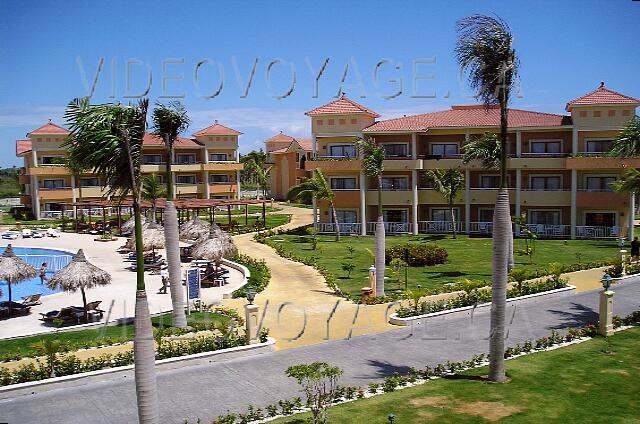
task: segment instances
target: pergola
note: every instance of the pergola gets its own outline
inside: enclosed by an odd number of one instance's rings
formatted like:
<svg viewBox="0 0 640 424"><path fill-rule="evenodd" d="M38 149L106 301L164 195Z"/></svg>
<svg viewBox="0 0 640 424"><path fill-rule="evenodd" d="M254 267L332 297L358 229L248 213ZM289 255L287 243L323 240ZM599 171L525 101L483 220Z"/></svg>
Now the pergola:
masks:
<svg viewBox="0 0 640 424"><path fill-rule="evenodd" d="M271 201L265 199L259 200L247 199L243 200L239 199L204 199L191 198L187 199L175 199L174 203L178 212L179 223L189 219L194 214L199 214L202 209L208 211L211 222L215 221L215 208L226 207L228 219L228 226L231 227L232 223L232 219L231 208L236 206L245 208L245 225L248 225L249 216L248 211L249 205L255 205L262 204L262 225L266 227L266 204ZM106 209L109 208L117 209L118 223L118 229L120 229L122 224L122 216L121 212L123 208L133 208L133 202L130 198L117 201L108 199L98 199L94 200L84 200L80 202L73 202L65 205L73 207L76 218L76 231L78 226L77 217L77 208L97 208L102 209L103 226L106 222ZM156 210L159 211L161 221L166 205L166 198L160 198L156 200ZM140 202L140 208L149 210L153 207L150 201L144 200ZM92 216L89 213L89 221Z"/></svg>

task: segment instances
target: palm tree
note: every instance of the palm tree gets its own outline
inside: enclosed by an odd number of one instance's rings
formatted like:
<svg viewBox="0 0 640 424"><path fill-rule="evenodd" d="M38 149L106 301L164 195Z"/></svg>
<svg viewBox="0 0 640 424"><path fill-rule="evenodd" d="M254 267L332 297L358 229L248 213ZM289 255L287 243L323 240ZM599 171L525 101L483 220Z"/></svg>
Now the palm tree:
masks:
<svg viewBox="0 0 640 424"><path fill-rule="evenodd" d="M384 159L385 155L382 147L376 145L374 140L370 139L356 139L355 141L363 158L363 171L366 176L377 178L378 186L378 214L375 232L375 257L376 279L376 296L384 296L385 253L385 236L384 219L382 197L382 176L384 169ZM366 223L361 224L366 226Z"/></svg>
<svg viewBox="0 0 640 424"><path fill-rule="evenodd" d="M182 104L178 102L172 102L167 105L157 103L153 113L153 133L162 139L166 150L166 170L167 198L164 217L165 237L165 243L169 272L169 279L172 304L172 322L174 327L185 328L187 323L184 307L184 301L179 245L179 230L177 210L173 201L174 197L174 188L172 170L171 171L174 144L180 134L188 128L190 121Z"/></svg>
<svg viewBox="0 0 640 424"><path fill-rule="evenodd" d="M152 222L156 222L157 199L161 198L166 196L166 190L162 186L159 179L156 174L151 174L143 177L142 182L142 191L141 195L142 199L147 200L151 202L152 210Z"/></svg>
<svg viewBox="0 0 640 424"><path fill-rule="evenodd" d="M640 116L636 116L630 120L613 141L609 150L608 155L616 157L635 157L640 156Z"/></svg>
<svg viewBox="0 0 640 424"><path fill-rule="evenodd" d="M615 181L610 184L614 191L621 193L637 193L640 189L640 170L633 168L629 168L624 174L622 178Z"/></svg>
<svg viewBox="0 0 640 424"><path fill-rule="evenodd" d="M260 165L254 161L253 162L249 161L248 166L252 168L257 184L258 190L262 189L262 195L263 199L266 198L266 193L269 188L269 183L272 166L265 166L264 164Z"/></svg>
<svg viewBox="0 0 640 424"><path fill-rule="evenodd" d="M64 143L71 158L80 160L90 166L92 172L104 176L109 187L108 195L121 199L131 194L135 223L135 234L137 273L136 286L134 353L135 375L139 422L144 424L151 423L159 423L158 398L156 380L154 343L144 278L144 267L140 202L141 198L141 188L140 167L142 160L142 147L148 107L148 100L144 99L137 104L127 106L116 104L89 105L88 99L77 99L69 103L65 115L72 136Z"/></svg>
<svg viewBox="0 0 640 424"><path fill-rule="evenodd" d="M464 189L465 183L464 172L459 169L434 169L426 171L425 178L434 188L438 192L446 198L450 210L453 232L453 239L457 238L456 227L456 217L454 212L453 203L454 200L460 190Z"/></svg>
<svg viewBox="0 0 640 424"><path fill-rule="evenodd" d="M505 316L509 256L508 249L511 226L509 196L507 188L506 151L508 120L508 107L512 91L516 80L519 63L513 45L513 37L509 27L502 19L481 15L472 15L457 22L458 39L455 50L456 57L461 70L467 73L471 88L475 90L477 95L487 107L498 104L500 109L500 189L495 204L493 223L493 276L490 337L490 359L489 380L502 383L507 380L504 363Z"/></svg>
<svg viewBox="0 0 640 424"><path fill-rule="evenodd" d="M305 180L300 184L291 188L288 193L287 197L294 200L300 199L310 195L315 199L328 201L331 209L335 226L336 241L340 241L340 230L337 215L334 204L335 193L333 191L329 183L320 169L314 169L314 176Z"/></svg>

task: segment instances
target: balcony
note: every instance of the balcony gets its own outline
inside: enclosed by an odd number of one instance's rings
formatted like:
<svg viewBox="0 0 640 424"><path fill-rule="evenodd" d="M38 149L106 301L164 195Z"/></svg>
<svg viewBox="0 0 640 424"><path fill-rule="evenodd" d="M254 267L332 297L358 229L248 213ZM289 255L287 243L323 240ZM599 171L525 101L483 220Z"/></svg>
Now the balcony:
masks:
<svg viewBox="0 0 640 424"><path fill-rule="evenodd" d="M628 207L629 201L628 195L621 194L609 191L595 191L579 190L576 194L576 206L580 208L600 208L604 206L608 206L617 205L621 207Z"/></svg>
<svg viewBox="0 0 640 424"><path fill-rule="evenodd" d="M583 157L571 157L566 159L566 168L569 169L583 170L604 169L640 168L640 157L630 158L600 157L593 156L589 157L585 156Z"/></svg>
<svg viewBox="0 0 640 424"><path fill-rule="evenodd" d="M385 171L396 171L417 170L422 169L423 164L421 159L414 160L409 158L403 157L399 157L395 158L385 158L384 165Z"/></svg>
<svg viewBox="0 0 640 424"><path fill-rule="evenodd" d="M361 228L361 223L339 223L339 229L341 234L353 234L357 235L360 234ZM336 232L335 223L316 223L316 230L320 233L325 234L330 233L332 234Z"/></svg>
<svg viewBox="0 0 640 424"><path fill-rule="evenodd" d="M204 171L239 171L244 169L244 164L233 161L223 161L219 162L212 162L206 163L201 165L201 169Z"/></svg>
<svg viewBox="0 0 640 424"><path fill-rule="evenodd" d="M521 202L523 205L534 206L571 206L571 190L521 190Z"/></svg>
<svg viewBox="0 0 640 424"><path fill-rule="evenodd" d="M469 234L480 235L492 235L493 229L493 222L469 222Z"/></svg>
<svg viewBox="0 0 640 424"><path fill-rule="evenodd" d="M568 158L561 156L539 156L537 153L536 156L525 156L523 153L522 157L513 157L508 160L507 168L516 169L564 169Z"/></svg>
<svg viewBox="0 0 640 424"><path fill-rule="evenodd" d="M435 234L452 233L454 228L453 222L449 221L420 221L418 224L418 229L420 233L428 233ZM455 228L458 233L464 231L464 222L456 221L455 224Z"/></svg>
<svg viewBox="0 0 640 424"><path fill-rule="evenodd" d="M420 188L418 194L418 204L445 204L449 201L445 197L434 189L428 188ZM464 204L464 193L460 192L454 200L454 204ZM494 197L493 203L495 203L495 195Z"/></svg>
<svg viewBox="0 0 640 424"><path fill-rule="evenodd" d="M495 204L499 188L473 187L470 190L470 204ZM511 203L515 202L515 189L511 188L508 188L509 194L509 199Z"/></svg>
<svg viewBox="0 0 640 424"><path fill-rule="evenodd" d="M403 234L412 233L412 224L407 222L384 222L385 234ZM367 233L374 235L377 223L375 222L367 222Z"/></svg>
<svg viewBox="0 0 640 424"><path fill-rule="evenodd" d="M51 188L53 189L45 188L41 188L41 186L38 190L39 195L38 197L42 200L64 200L73 198L73 189L69 187Z"/></svg>
<svg viewBox="0 0 640 424"><path fill-rule="evenodd" d="M408 205L412 203L412 192L409 190L401 190L403 191L396 190L392 191L388 190L383 190L382 200L384 205ZM368 190L367 197L367 205L378 205L378 201L377 190Z"/></svg>
<svg viewBox="0 0 640 424"><path fill-rule="evenodd" d="M32 166L28 168L27 173L29 175L70 175L70 171L66 167L58 165L40 165L36 167Z"/></svg>
<svg viewBox="0 0 640 424"><path fill-rule="evenodd" d="M236 183L231 183L227 182L225 183L210 183L209 186L209 190L210 194L227 193L234 193L237 191L237 187Z"/></svg>
<svg viewBox="0 0 640 424"><path fill-rule="evenodd" d="M108 190L107 188L103 188L99 186L83 186L80 191L80 187L76 187L76 195L79 196L81 190L83 199L86 198L101 198L105 196Z"/></svg>
<svg viewBox="0 0 640 424"><path fill-rule="evenodd" d="M557 225L543 224L527 224L523 226L533 233L536 234L537 238L565 238L569 237L571 233L570 226L561 224Z"/></svg>
<svg viewBox="0 0 640 424"><path fill-rule="evenodd" d="M463 168L467 166L463 163L461 154L453 154L445 156L435 155L422 155L422 168L425 169L450 168Z"/></svg>
<svg viewBox="0 0 640 424"><path fill-rule="evenodd" d="M626 236L626 227L621 227L615 226L611 227L599 226L576 226L576 238L583 239L610 239L621 238Z"/></svg>
<svg viewBox="0 0 640 424"><path fill-rule="evenodd" d="M332 159L309 160L305 162L305 171L312 171L316 169L320 169L323 171L355 171L359 172L362 168L362 160L356 159L340 159L336 157L332 157Z"/></svg>

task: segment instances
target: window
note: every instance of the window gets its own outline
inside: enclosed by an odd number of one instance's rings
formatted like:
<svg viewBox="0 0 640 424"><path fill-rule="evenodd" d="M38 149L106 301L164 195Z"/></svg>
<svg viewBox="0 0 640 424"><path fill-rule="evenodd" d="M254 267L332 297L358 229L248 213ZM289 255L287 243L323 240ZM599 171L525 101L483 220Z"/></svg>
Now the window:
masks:
<svg viewBox="0 0 640 424"><path fill-rule="evenodd" d="M144 155L143 156L143 164L147 165L152 164L159 164L163 163L163 155L159 154L146 154Z"/></svg>
<svg viewBox="0 0 640 424"><path fill-rule="evenodd" d="M613 140L608 139L606 140L587 140L586 143L587 152L592 153L602 153L608 151Z"/></svg>
<svg viewBox="0 0 640 424"><path fill-rule="evenodd" d="M554 225L561 225L560 215L560 211L552 210L533 210L529 212L529 224Z"/></svg>
<svg viewBox="0 0 640 424"><path fill-rule="evenodd" d="M579 114L579 116L583 118L586 117L587 117L587 111L580 111Z"/></svg>
<svg viewBox="0 0 640 424"><path fill-rule="evenodd" d="M318 126L322 126L323 124L323 120L319 119L321 120L317 120L316 123Z"/></svg>
<svg viewBox="0 0 640 424"><path fill-rule="evenodd" d="M330 156L335 157L356 158L357 156L356 146L352 144L348 144L346 145L333 145L329 147Z"/></svg>
<svg viewBox="0 0 640 424"><path fill-rule="evenodd" d="M530 153L535 154L556 154L561 153L561 141L530 141Z"/></svg>
<svg viewBox="0 0 640 424"><path fill-rule="evenodd" d="M352 124L353 125L357 124L357 119L353 118L350 120L351 125Z"/></svg>
<svg viewBox="0 0 640 424"><path fill-rule="evenodd" d="M352 210L336 210L337 219L339 223L357 223L357 215L356 211Z"/></svg>
<svg viewBox="0 0 640 424"><path fill-rule="evenodd" d="M616 180L616 176L586 176L586 191L601 191L610 192L615 191L611 188L610 184Z"/></svg>
<svg viewBox="0 0 640 424"><path fill-rule="evenodd" d="M622 116L630 116L632 111L627 109L622 111Z"/></svg>
<svg viewBox="0 0 640 424"><path fill-rule="evenodd" d="M482 222L493 222L494 209L480 209L479 212L479 221Z"/></svg>
<svg viewBox="0 0 640 424"><path fill-rule="evenodd" d="M64 181L63 179L46 179L42 181L42 188L47 189L59 189L64 187L65 186Z"/></svg>
<svg viewBox="0 0 640 424"><path fill-rule="evenodd" d="M59 203L45 203L44 206L44 210L47 211L53 211L60 212L63 210L63 206Z"/></svg>
<svg viewBox="0 0 640 424"><path fill-rule="evenodd" d="M392 209L394 210L383 210L383 217L385 222L394 223L408 223L408 211L406 210Z"/></svg>
<svg viewBox="0 0 640 424"><path fill-rule="evenodd" d="M498 175L481 175L480 178L480 188L499 188L500 186L500 176Z"/></svg>
<svg viewBox="0 0 640 424"><path fill-rule="evenodd" d="M593 111L593 117L601 117L601 111Z"/></svg>
<svg viewBox="0 0 640 424"><path fill-rule="evenodd" d="M345 125L346 123L346 119L339 119L339 124L341 125Z"/></svg>
<svg viewBox="0 0 640 424"><path fill-rule="evenodd" d="M211 153L209 156L209 160L213 162L227 161L228 155L225 153Z"/></svg>
<svg viewBox="0 0 640 424"><path fill-rule="evenodd" d="M441 209L431 208L431 215L432 221L447 222L452 222L451 209ZM454 215L457 222L458 218L458 213L457 209L454 209Z"/></svg>
<svg viewBox="0 0 640 424"><path fill-rule="evenodd" d="M196 184L196 177L193 175L178 175L176 178L176 183L179 184Z"/></svg>
<svg viewBox="0 0 640 424"><path fill-rule="evenodd" d="M335 122L334 119L328 119L328 125L334 125Z"/></svg>
<svg viewBox="0 0 640 424"><path fill-rule="evenodd" d="M441 156L453 156L458 154L458 145L454 143L432 143L431 146L431 154Z"/></svg>
<svg viewBox="0 0 640 424"><path fill-rule="evenodd" d="M92 187L99 186L99 182L98 178L93 177L91 178L81 178L78 184L82 187Z"/></svg>
<svg viewBox="0 0 640 424"><path fill-rule="evenodd" d="M609 110L608 112L608 116L611 117L615 117L616 115L616 111L614 110Z"/></svg>
<svg viewBox="0 0 640 424"><path fill-rule="evenodd" d="M176 163L179 164L195 164L196 162L196 155L194 154L178 154L176 157Z"/></svg>
<svg viewBox="0 0 640 424"><path fill-rule="evenodd" d="M585 213L585 226L597 226L612 227L616 225L616 213L600 212L593 213Z"/></svg>
<svg viewBox="0 0 640 424"><path fill-rule="evenodd" d="M531 190L537 190L541 191L550 190L561 190L561 176L531 176Z"/></svg>
<svg viewBox="0 0 640 424"><path fill-rule="evenodd" d="M382 190L408 190L408 177L382 177Z"/></svg>
<svg viewBox="0 0 640 424"><path fill-rule="evenodd" d="M229 196L227 195L210 195L210 199L225 200L229 199Z"/></svg>
<svg viewBox="0 0 640 424"><path fill-rule="evenodd" d="M61 165L63 160L64 160L63 156L44 156L42 157L41 158L41 165Z"/></svg>
<svg viewBox="0 0 640 424"><path fill-rule="evenodd" d="M356 189L356 178L342 178L332 177L330 181L331 185L331 189L336 190L352 190Z"/></svg>
<svg viewBox="0 0 640 424"><path fill-rule="evenodd" d="M386 143L382 145L385 153L385 157L408 157L408 145L404 143Z"/></svg>
<svg viewBox="0 0 640 424"><path fill-rule="evenodd" d="M229 175L225 174L210 174L209 177L209 182L213 184L220 183L229 183L230 179L229 180Z"/></svg>

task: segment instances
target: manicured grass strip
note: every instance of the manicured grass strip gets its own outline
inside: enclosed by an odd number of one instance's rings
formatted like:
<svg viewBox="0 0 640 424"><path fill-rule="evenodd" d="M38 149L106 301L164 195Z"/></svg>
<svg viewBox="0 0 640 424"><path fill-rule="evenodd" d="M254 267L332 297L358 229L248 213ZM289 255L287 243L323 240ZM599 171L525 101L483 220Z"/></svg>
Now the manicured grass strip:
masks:
<svg viewBox="0 0 640 424"><path fill-rule="evenodd" d="M491 281L491 238L470 238L462 235L455 239L442 235L388 236L386 242L388 247L408 242L417 243L434 243L448 250L448 259L446 264L428 267L408 267L408 288L416 288L419 283L422 288L432 289L463 279L475 279ZM311 237L307 235L279 234L268 238L274 243L299 257L316 258L319 265L324 267L337 277L337 282L342 291L358 296L361 288L368 285L368 269L373 263L374 240L372 236L360 237L346 236L339 242L335 242L333 236L329 235L318 236L319 241L317 250L312 250ZM515 259L516 267L532 270L545 269L552 263L570 264L609 260L614 258L619 248L615 240L537 240L535 244L535 252L531 258L516 254ZM385 290L404 290L404 269L396 276L388 266ZM342 267L345 262L351 262L356 266L349 278ZM516 252L525 248L525 241L517 238L514 242ZM349 250L349 246L353 249L353 254Z"/></svg>
<svg viewBox="0 0 640 424"><path fill-rule="evenodd" d="M355 422L385 423L389 413L395 414L397 423L480 423L496 421L510 423L634 423L640 416L640 403L637 395L640 389L640 327L614 334L610 339L610 346L604 338L599 337L580 344L518 358L507 362L508 375L513 380L506 384L493 384L477 378L488 373L486 368L474 369L452 377L431 381L423 385L332 407L329 413L330 422L337 423ZM306 424L309 413L272 421L276 423Z"/></svg>
<svg viewBox="0 0 640 424"><path fill-rule="evenodd" d="M116 325L102 326L97 328L72 331L68 331L0 341L0 360L14 359L20 357L37 355L38 350L32 346L44 340L59 340L69 345L70 351L89 345L109 344L110 341L121 341L132 340L134 335L134 324L125 325ZM188 317L189 325L202 324L216 320L229 321L229 317L224 315L209 313L192 312ZM172 317L170 313L152 318L154 327L171 327Z"/></svg>

